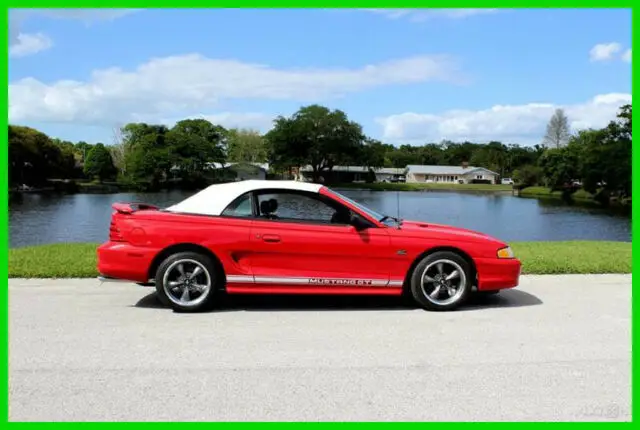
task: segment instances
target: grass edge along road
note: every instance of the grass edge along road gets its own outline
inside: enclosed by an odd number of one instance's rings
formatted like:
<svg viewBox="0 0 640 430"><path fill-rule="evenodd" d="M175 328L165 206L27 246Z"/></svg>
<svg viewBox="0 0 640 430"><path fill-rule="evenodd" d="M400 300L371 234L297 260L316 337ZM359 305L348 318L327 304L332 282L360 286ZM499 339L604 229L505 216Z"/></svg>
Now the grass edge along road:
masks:
<svg viewBox="0 0 640 430"><path fill-rule="evenodd" d="M545 241L541 242L513 242L511 245L516 255L523 262L523 274L610 274L631 273L631 242L593 241ZM61 243L9 249L9 278L92 278L97 276L96 265L96 250L98 243Z"/></svg>

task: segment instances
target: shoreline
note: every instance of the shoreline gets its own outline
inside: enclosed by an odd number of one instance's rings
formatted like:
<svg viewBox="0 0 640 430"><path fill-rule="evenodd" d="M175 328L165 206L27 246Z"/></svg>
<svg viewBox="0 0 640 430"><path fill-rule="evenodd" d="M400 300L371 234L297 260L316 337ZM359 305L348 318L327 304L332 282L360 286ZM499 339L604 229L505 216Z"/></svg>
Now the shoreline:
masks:
<svg viewBox="0 0 640 430"><path fill-rule="evenodd" d="M600 202L592 194L580 189L567 196L559 191L552 191L547 188L539 186L533 186L520 189L511 185L493 184L479 184L391 183L375 182L377 183L343 183L327 184L325 185L336 190L373 192L452 193L461 195L510 196L527 199L535 199L542 202L550 202L570 205L609 212L616 215L625 216L631 216L631 199L620 201L612 199L608 205ZM9 202L18 204L23 199L25 194L33 194L49 196L85 195L133 193L151 194L173 192L195 193L199 190L171 186L152 191L139 189L131 185L112 182L102 183L81 183L73 182L44 189L22 190L9 190Z"/></svg>
<svg viewBox="0 0 640 430"><path fill-rule="evenodd" d="M382 182L360 183L331 183L323 184L330 188L364 191L400 191L423 192L436 191L497 193L510 194L521 197L529 197L563 199L563 193L541 186L529 186L522 188L513 185L495 184L466 184L444 183L398 183ZM183 187L165 184L160 188L146 191L133 184L117 182L105 182L55 181L51 180L51 185L28 189L9 188L7 192L11 195L36 194L112 194L132 192L146 192L150 193L171 191L175 190L188 192L202 189L202 187ZM581 189L569 194L571 200L580 201L596 202L594 195Z"/></svg>
<svg viewBox="0 0 640 430"><path fill-rule="evenodd" d="M493 184L454 184L426 183L394 183L376 182L374 183L343 183L327 184L329 188L371 191L399 191L422 192L438 191L459 192L473 192L496 193L507 193L512 194L514 191L512 185Z"/></svg>

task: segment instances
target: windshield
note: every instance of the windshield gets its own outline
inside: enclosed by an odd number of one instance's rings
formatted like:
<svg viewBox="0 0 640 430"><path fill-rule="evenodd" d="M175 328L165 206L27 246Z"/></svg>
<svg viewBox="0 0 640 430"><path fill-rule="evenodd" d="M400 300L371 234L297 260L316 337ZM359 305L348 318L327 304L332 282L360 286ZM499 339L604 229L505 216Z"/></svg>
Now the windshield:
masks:
<svg viewBox="0 0 640 430"><path fill-rule="evenodd" d="M340 193L335 190L331 189L331 191L342 199L348 202L373 218L388 225L392 225L397 223L397 220L368 208L344 195Z"/></svg>

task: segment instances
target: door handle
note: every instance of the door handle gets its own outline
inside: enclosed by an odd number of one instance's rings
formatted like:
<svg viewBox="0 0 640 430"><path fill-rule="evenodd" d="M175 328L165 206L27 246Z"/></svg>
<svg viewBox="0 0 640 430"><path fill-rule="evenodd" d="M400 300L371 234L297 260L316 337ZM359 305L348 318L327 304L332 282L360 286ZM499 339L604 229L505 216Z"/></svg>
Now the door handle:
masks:
<svg viewBox="0 0 640 430"><path fill-rule="evenodd" d="M270 235L266 234L268 235L263 235L262 238L264 242L275 243L280 242L280 236L276 235Z"/></svg>

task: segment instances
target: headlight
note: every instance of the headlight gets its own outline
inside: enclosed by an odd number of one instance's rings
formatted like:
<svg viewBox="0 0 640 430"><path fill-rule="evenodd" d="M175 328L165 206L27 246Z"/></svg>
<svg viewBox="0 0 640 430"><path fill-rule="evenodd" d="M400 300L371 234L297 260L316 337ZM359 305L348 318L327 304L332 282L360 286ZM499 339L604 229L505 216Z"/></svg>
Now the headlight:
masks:
<svg viewBox="0 0 640 430"><path fill-rule="evenodd" d="M497 257L501 259L508 259L515 258L515 256L511 248L509 247L504 247L506 248L502 248L497 251Z"/></svg>

